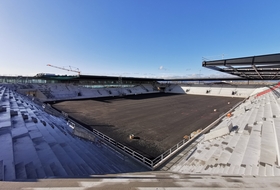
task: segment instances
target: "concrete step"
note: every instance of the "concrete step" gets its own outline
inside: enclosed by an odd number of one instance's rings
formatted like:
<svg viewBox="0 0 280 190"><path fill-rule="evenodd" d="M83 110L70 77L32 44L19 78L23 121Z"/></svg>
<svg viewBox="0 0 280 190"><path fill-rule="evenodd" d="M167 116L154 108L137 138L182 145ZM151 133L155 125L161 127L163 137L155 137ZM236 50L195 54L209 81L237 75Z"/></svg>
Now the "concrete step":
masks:
<svg viewBox="0 0 280 190"><path fill-rule="evenodd" d="M58 159L49 145L44 139L45 138L40 137L40 138L33 139L34 145L37 151L38 156L42 164L42 166L47 177L53 176L53 175L57 176L59 173L59 176L67 176L67 172L66 172L61 164L59 159ZM54 172L53 170L54 168ZM52 170L49 170L50 169Z"/></svg>
<svg viewBox="0 0 280 190"><path fill-rule="evenodd" d="M4 172L4 179L7 180L12 180L16 179L15 169L14 162L14 155L13 146L13 142L11 134L10 128L1 128L0 131L0 145L1 143L0 150L0 160L3 160L3 163L5 167Z"/></svg>
<svg viewBox="0 0 280 190"><path fill-rule="evenodd" d="M25 165L24 162L21 162L15 165L16 179L27 179L27 174L25 169Z"/></svg>
<svg viewBox="0 0 280 190"><path fill-rule="evenodd" d="M111 171L108 169L109 163L106 162L103 157L101 152L99 150L95 150L93 151L90 146L95 146L90 143L90 145L86 145L82 140L77 139L76 143L75 141L75 146L74 144L70 144L70 145L78 155L80 155L81 158L86 161L89 166L93 169L94 173L101 174L113 172L114 173L116 172ZM64 148L68 148L67 146Z"/></svg>
<svg viewBox="0 0 280 190"><path fill-rule="evenodd" d="M3 160L1 160L0 163L0 181L4 181L4 167Z"/></svg>
<svg viewBox="0 0 280 190"><path fill-rule="evenodd" d="M59 164L61 163L54 162L50 164L50 167L54 175L55 176L62 177L66 177L67 175L67 174L63 167ZM60 165L57 165L58 164Z"/></svg>
<svg viewBox="0 0 280 190"><path fill-rule="evenodd" d="M31 162L27 164L26 163L25 168L28 180L29 179L37 179L38 177L36 170L36 168L33 163L34 162Z"/></svg>
<svg viewBox="0 0 280 190"><path fill-rule="evenodd" d="M78 160L72 157L72 158L67 155L67 151L66 153L63 148L58 144L53 144L55 145L51 145L51 148L54 153L60 162L63 167L66 168L67 168L65 171L67 171L69 165L69 169L72 171L69 173L67 172L68 175L74 174L74 176L78 176L85 175L79 168L76 164L78 164L77 162ZM75 160L75 162L72 161Z"/></svg>

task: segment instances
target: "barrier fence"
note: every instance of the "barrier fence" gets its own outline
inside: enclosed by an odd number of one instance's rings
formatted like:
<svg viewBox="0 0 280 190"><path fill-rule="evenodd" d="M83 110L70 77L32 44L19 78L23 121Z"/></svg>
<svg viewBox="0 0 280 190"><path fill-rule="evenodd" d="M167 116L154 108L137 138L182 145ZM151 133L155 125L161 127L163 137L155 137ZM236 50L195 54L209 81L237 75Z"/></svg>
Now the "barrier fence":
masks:
<svg viewBox="0 0 280 190"><path fill-rule="evenodd" d="M123 151L139 161L143 163L151 168L153 168L153 161L137 152L122 144L118 142L104 134L94 129L90 130L86 129L90 132L94 134L98 137L105 141L106 142L110 145L119 149ZM84 126L68 118L68 122L70 126L74 128L76 127L80 127L84 128Z"/></svg>

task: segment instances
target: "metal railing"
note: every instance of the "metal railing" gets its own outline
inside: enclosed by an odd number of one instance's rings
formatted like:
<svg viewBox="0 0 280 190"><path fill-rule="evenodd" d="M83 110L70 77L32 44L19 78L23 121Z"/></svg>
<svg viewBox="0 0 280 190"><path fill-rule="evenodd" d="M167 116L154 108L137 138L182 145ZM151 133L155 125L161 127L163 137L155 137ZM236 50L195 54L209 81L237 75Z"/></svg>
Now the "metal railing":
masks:
<svg viewBox="0 0 280 190"><path fill-rule="evenodd" d="M148 166L152 169L154 164L153 165L153 161L137 152L126 146L118 142L104 134L94 129L90 130L87 129L88 131L94 134L101 139L108 143L112 146L119 149L128 154L134 158ZM68 118L68 122L71 126L72 127L80 127L85 128L82 125Z"/></svg>

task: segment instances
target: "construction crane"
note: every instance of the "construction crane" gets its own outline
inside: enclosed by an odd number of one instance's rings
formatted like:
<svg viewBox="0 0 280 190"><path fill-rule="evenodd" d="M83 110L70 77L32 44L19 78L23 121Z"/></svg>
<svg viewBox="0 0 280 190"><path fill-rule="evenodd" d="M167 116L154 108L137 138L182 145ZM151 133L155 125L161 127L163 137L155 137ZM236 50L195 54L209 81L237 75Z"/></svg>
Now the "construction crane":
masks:
<svg viewBox="0 0 280 190"><path fill-rule="evenodd" d="M59 69L68 71L73 72L79 73L78 74L79 76L81 72L80 72L78 68L76 69L78 70L73 70L69 65L70 69L64 68L65 67L60 67L49 64L46 65L52 67Z"/></svg>

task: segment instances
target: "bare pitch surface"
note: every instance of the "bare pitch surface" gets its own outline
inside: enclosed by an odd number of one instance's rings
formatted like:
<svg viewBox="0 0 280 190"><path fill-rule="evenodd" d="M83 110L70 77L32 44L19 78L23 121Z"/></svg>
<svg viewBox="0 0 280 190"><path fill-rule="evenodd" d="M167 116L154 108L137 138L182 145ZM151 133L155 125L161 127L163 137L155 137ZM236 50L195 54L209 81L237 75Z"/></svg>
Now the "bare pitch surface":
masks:
<svg viewBox="0 0 280 190"><path fill-rule="evenodd" d="M243 99L238 98L209 96L190 95L182 94L143 94L145 95L130 96L115 98L100 98L88 100L65 101L53 105L54 107L67 113L72 117L112 138L149 158L153 159L183 139L184 135L189 135L194 131L201 128L203 129ZM134 134L137 139L129 139L129 134Z"/></svg>

